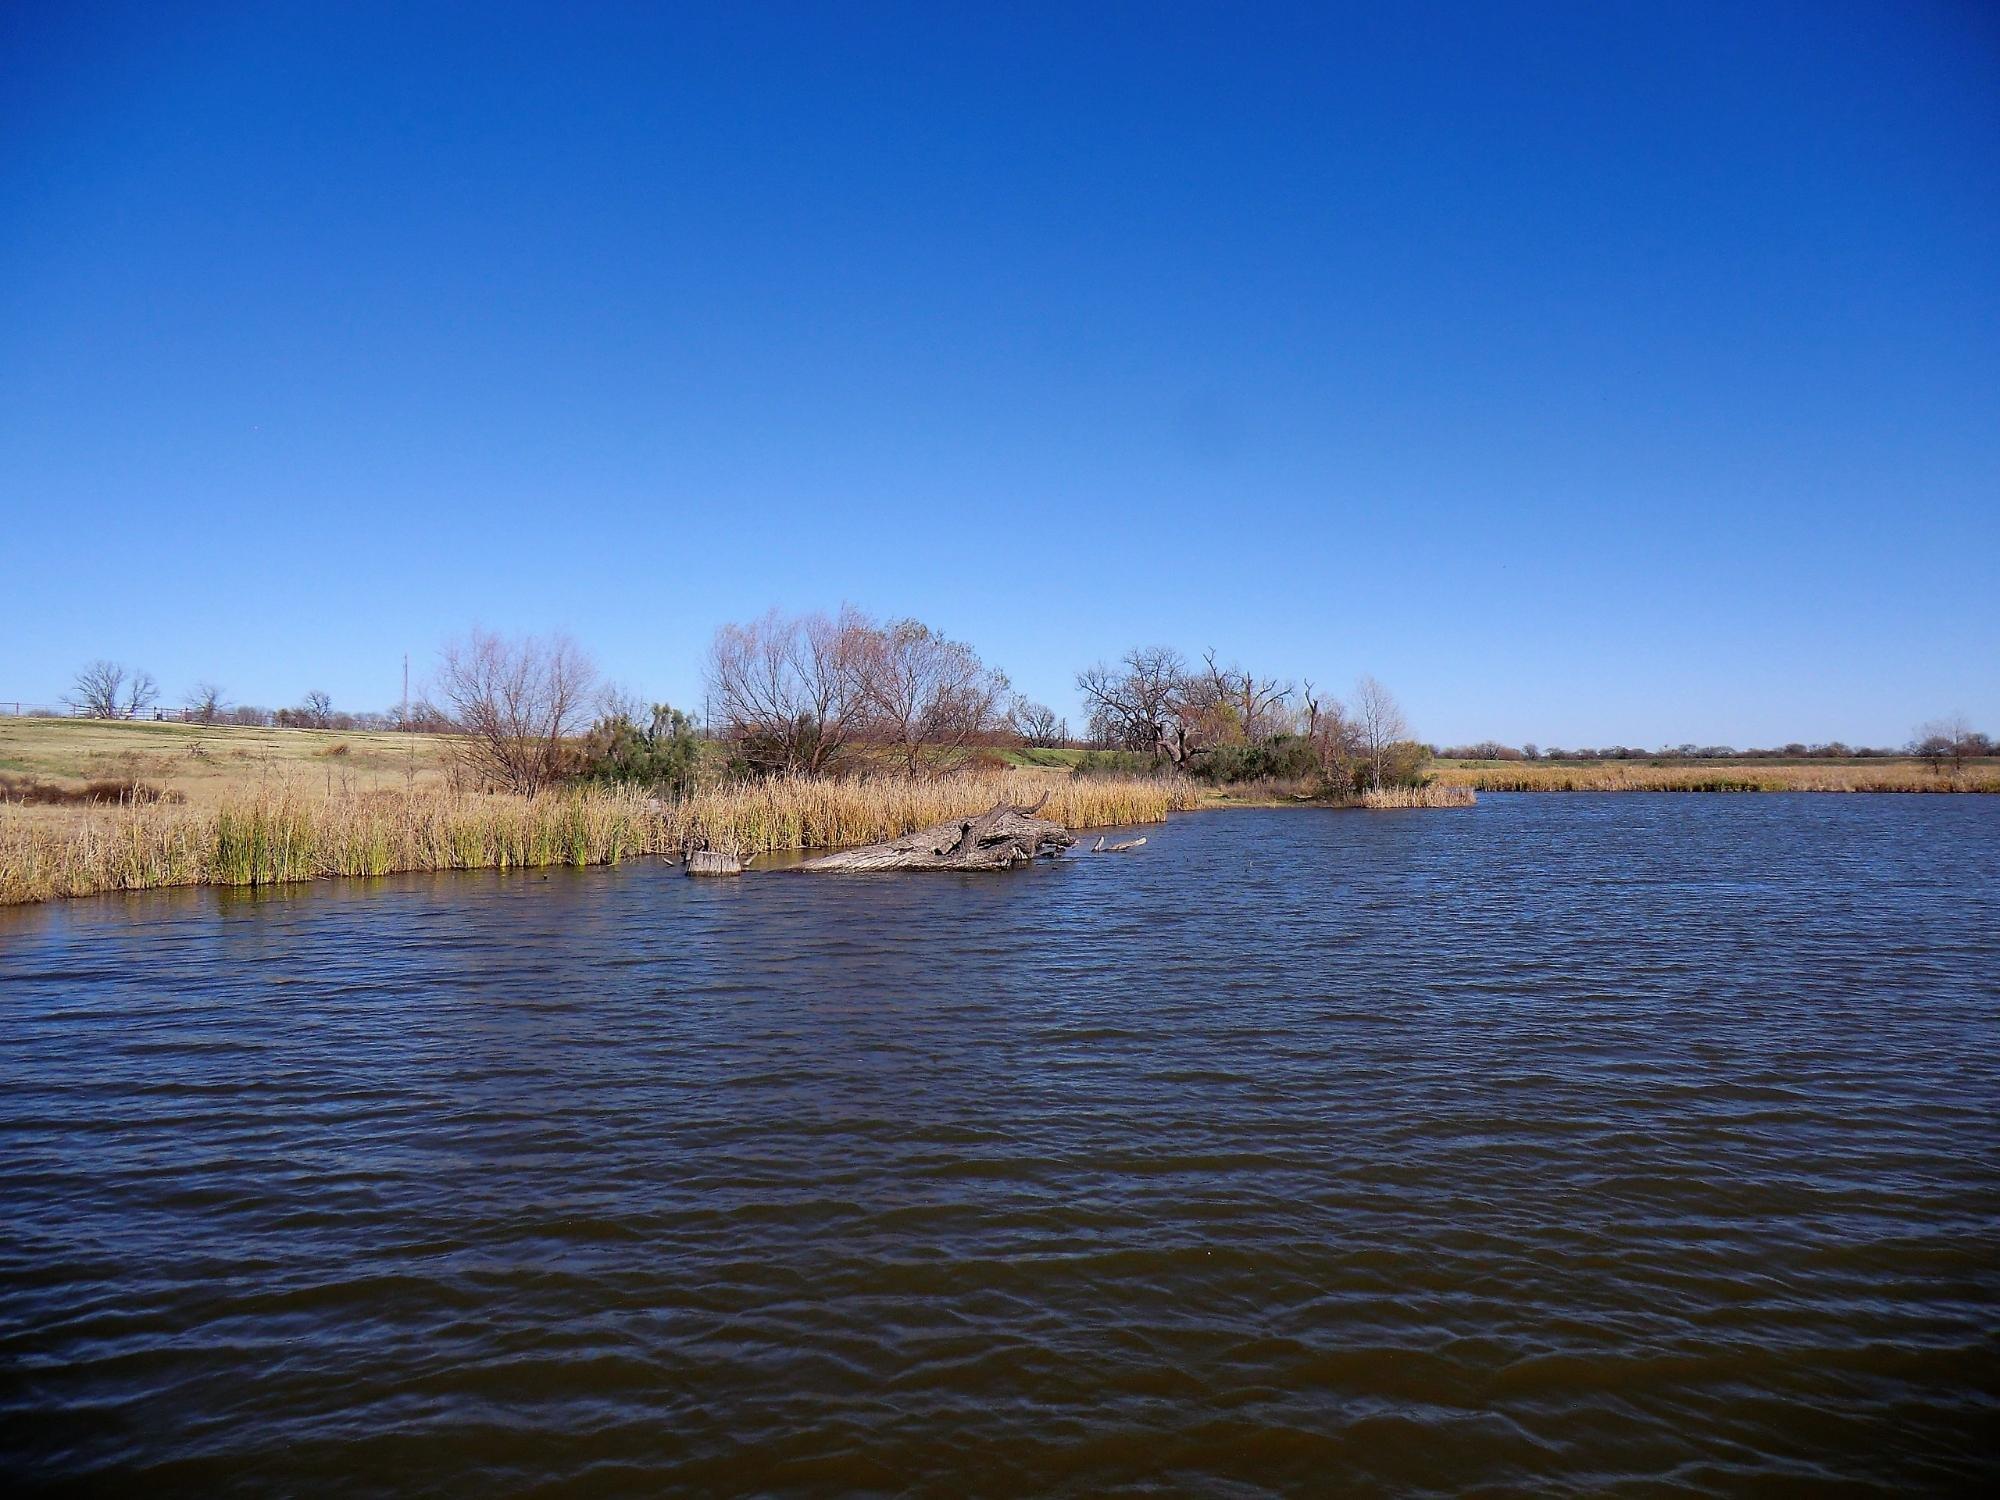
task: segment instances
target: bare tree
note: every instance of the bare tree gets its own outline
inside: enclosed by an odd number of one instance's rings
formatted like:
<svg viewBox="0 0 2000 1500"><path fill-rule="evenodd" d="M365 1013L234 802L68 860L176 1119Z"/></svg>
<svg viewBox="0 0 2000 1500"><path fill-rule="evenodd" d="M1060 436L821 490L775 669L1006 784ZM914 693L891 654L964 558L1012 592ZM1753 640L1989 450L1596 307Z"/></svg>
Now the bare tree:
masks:
<svg viewBox="0 0 2000 1500"><path fill-rule="evenodd" d="M156 681L150 673L142 670L135 670L126 691L124 706L124 717L135 718L158 699L159 693Z"/></svg>
<svg viewBox="0 0 2000 1500"><path fill-rule="evenodd" d="M151 674L141 670L130 673L120 664L100 659L90 663L75 675L72 693L63 700L91 717L108 718L133 718L158 698L157 686Z"/></svg>
<svg viewBox="0 0 2000 1500"><path fill-rule="evenodd" d="M1410 736L1407 723L1398 704L1388 689L1371 676L1363 675L1356 685L1352 713L1358 744L1366 763L1369 785L1377 789L1384 785L1392 747Z"/></svg>
<svg viewBox="0 0 2000 1500"><path fill-rule="evenodd" d="M204 725L214 725L221 716L224 708L222 687L209 681L198 682L186 695L184 700L188 718Z"/></svg>
<svg viewBox="0 0 2000 1500"><path fill-rule="evenodd" d="M1976 734L1964 714L1955 712L1942 718L1929 721L1918 728L1910 746L1911 752L1926 758L1934 771L1941 774L1948 763L1954 772L1962 771L1964 763L1984 743L1984 736Z"/></svg>
<svg viewBox="0 0 2000 1500"><path fill-rule="evenodd" d="M583 729L597 696L599 681L594 664L574 641L564 634L510 639L476 629L463 640L449 643L442 653L436 686L461 734L447 743L457 762L480 778L514 792L530 796L554 784L564 773L571 757L567 741Z"/></svg>
<svg viewBox="0 0 2000 1500"><path fill-rule="evenodd" d="M760 770L812 774L832 768L864 726L871 706L866 673L879 636L873 624L858 611L847 605L836 615L785 616L774 610L758 621L722 626L711 647L707 678L714 711L746 760Z"/></svg>
<svg viewBox="0 0 2000 1500"><path fill-rule="evenodd" d="M1360 757L1356 728L1345 705L1336 698L1321 699L1310 681L1305 681L1301 689L1307 738L1313 749L1321 780L1329 790L1337 789L1345 795L1354 790L1356 765Z"/></svg>
<svg viewBox="0 0 2000 1500"><path fill-rule="evenodd" d="M323 690L314 689L305 695L297 712L297 718L303 727L322 729L331 728L333 716L330 695Z"/></svg>
<svg viewBox="0 0 2000 1500"><path fill-rule="evenodd" d="M1060 747L1069 740L1068 725L1047 705L1032 701L1016 693L1011 703L1008 716L1010 727L1025 746L1036 748Z"/></svg>
<svg viewBox="0 0 2000 1500"><path fill-rule="evenodd" d="M862 686L872 730L897 753L907 774L949 769L963 762L966 747L995 732L999 722L999 706L1008 684L1004 675L986 666L968 645L950 640L914 619L903 619L873 634L861 661Z"/></svg>
<svg viewBox="0 0 2000 1500"><path fill-rule="evenodd" d="M1158 646L1128 650L1116 670L1100 663L1078 674L1077 686L1093 709L1094 722L1099 712L1127 749L1144 750L1183 766L1194 748L1183 713L1189 692L1186 660L1170 647Z"/></svg>
<svg viewBox="0 0 2000 1500"><path fill-rule="evenodd" d="M1220 711L1243 742L1254 744L1282 730L1289 717L1284 707L1295 691L1293 684L1274 678L1262 678L1235 665L1225 668L1218 667L1213 649L1204 654L1207 694L1213 708Z"/></svg>
<svg viewBox="0 0 2000 1500"><path fill-rule="evenodd" d="M1091 749L1111 751L1131 749L1123 719L1100 704L1093 707L1086 721L1086 740Z"/></svg>
<svg viewBox="0 0 2000 1500"><path fill-rule="evenodd" d="M121 697L126 675L125 669L121 665L99 658L76 673L71 694L64 701L92 717L115 718L121 713Z"/></svg>

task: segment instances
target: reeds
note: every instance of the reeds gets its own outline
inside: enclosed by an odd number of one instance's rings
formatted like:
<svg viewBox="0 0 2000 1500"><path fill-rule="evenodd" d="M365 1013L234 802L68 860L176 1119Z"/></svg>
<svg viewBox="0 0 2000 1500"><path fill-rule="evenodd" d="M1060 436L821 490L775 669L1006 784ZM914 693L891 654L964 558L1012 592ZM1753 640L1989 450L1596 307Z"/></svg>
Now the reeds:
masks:
<svg viewBox="0 0 2000 1500"><path fill-rule="evenodd" d="M600 864L702 844L743 853L859 845L985 809L1001 798L1027 804L1049 791L1045 814L1074 828L1152 822L1197 804L1187 783L1151 778L1056 779L1046 774L1014 773L917 780L890 778L855 781L784 779L704 790L683 801L663 801L626 788L576 788L529 798L475 794L436 788L312 796L290 786L210 809L155 804L69 811L0 806L0 904L199 883L250 887L328 876L376 876L402 871Z"/></svg>
<svg viewBox="0 0 2000 1500"><path fill-rule="evenodd" d="M1415 787L1386 787L1363 792L1360 801L1364 808L1376 810L1465 807L1474 805L1476 798L1475 790L1469 786L1432 783Z"/></svg>
<svg viewBox="0 0 2000 1500"><path fill-rule="evenodd" d="M967 775L937 779L877 778L853 781L806 777L776 778L706 790L667 807L673 847L686 841L747 855L777 850L850 847L891 838L917 828L984 810L1002 799L1028 806L1046 792L1050 795L1041 815L1074 828L1157 822L1168 813L1198 806L1196 789L1184 781L1151 777L1059 778L1029 773Z"/></svg>
<svg viewBox="0 0 2000 1500"><path fill-rule="evenodd" d="M1938 772L1919 762L1891 761L1875 764L1776 765L1658 765L1618 761L1587 764L1509 764L1498 766L1440 766L1436 772L1440 784L1501 792L1596 791L1663 792L1970 793L2000 793L2000 766L1970 766L1958 772Z"/></svg>

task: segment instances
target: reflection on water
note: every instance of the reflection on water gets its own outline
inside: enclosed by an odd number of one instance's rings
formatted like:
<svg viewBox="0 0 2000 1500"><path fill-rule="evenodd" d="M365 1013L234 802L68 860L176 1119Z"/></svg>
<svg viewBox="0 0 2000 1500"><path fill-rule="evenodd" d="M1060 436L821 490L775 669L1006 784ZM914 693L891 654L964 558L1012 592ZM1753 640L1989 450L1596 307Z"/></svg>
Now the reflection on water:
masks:
<svg viewBox="0 0 2000 1500"><path fill-rule="evenodd" d="M407 877L256 892L177 892L0 913L0 1462L35 1484L133 1492L658 1493L662 1488L1094 1493L1139 1482L1197 1491L1599 1492L1646 1478L1713 1492L1854 1482L1892 1493L1962 1490L1992 1476L2000 1280L2000 798L1490 797L1469 813L1233 812L1178 818L1138 853L989 876L683 878L668 868Z"/></svg>

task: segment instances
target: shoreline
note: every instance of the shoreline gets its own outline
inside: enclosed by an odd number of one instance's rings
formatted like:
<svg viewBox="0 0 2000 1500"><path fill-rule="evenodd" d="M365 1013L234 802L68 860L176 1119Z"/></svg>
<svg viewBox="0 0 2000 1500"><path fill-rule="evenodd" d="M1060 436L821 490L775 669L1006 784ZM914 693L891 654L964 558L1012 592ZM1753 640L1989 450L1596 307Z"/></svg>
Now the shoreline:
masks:
<svg viewBox="0 0 2000 1500"><path fill-rule="evenodd" d="M1470 807L1480 793L1789 793L1865 795L2000 794L2000 768L1957 777L1912 774L1912 768L1775 767L1753 777L1733 768L1691 772L1670 767L1530 768L1442 767L1428 787L1335 801L1264 783L1240 795L1181 779L1134 776L1075 777L1044 771L972 772L928 781L891 778L848 782L802 778L714 788L668 802L627 787L578 786L529 798L432 788L321 793L289 783L211 807L171 802L54 808L0 803L0 906L23 906L109 894L192 887L257 888L322 879L460 870L583 867L680 854L688 847L726 848L747 856L850 849L983 809L1003 796L1016 801L1049 792L1052 812L1072 831L1159 824L1172 813L1243 809L1385 810Z"/></svg>
<svg viewBox="0 0 2000 1500"><path fill-rule="evenodd" d="M625 787L578 786L531 797L432 790L316 793L291 785L211 807L164 801L120 805L50 808L0 804L0 906L30 905L106 894L192 887L253 888L321 879L452 870L588 867L712 847L746 856L851 849L984 810L998 800L1027 801L1046 792L1051 816L1073 831L1155 825L1174 813L1257 805L1349 810L1471 806L1476 794L1461 788L1391 789L1348 801L1300 799L1254 803L1209 797L1192 781L1151 777L1073 777L1012 770L1002 774L968 773L929 781L883 778L867 781L784 779L711 789L671 802Z"/></svg>

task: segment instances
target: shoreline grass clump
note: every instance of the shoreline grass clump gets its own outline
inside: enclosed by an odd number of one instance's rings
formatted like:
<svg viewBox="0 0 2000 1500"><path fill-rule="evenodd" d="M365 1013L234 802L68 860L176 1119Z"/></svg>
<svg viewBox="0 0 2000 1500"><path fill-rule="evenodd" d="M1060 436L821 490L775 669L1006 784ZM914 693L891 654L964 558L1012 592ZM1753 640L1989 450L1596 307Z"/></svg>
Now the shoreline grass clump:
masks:
<svg viewBox="0 0 2000 1500"><path fill-rule="evenodd" d="M1372 810L1387 810L1470 807L1476 803L1476 793L1473 787L1431 782L1420 786L1396 786L1368 790L1361 794L1360 806Z"/></svg>
<svg viewBox="0 0 2000 1500"><path fill-rule="evenodd" d="M0 905L188 885L265 886L331 876L377 876L410 871L588 866L705 845L745 854L860 845L987 809L997 800L1029 801L1049 791L1047 814L1074 828L1146 823L1198 805L1193 790L1181 781L1153 778L1066 780L1017 772L940 778L777 778L698 791L681 800L659 799L632 787L581 785L527 797L430 787L315 796L288 785L213 807L153 803L56 809L0 805Z"/></svg>

